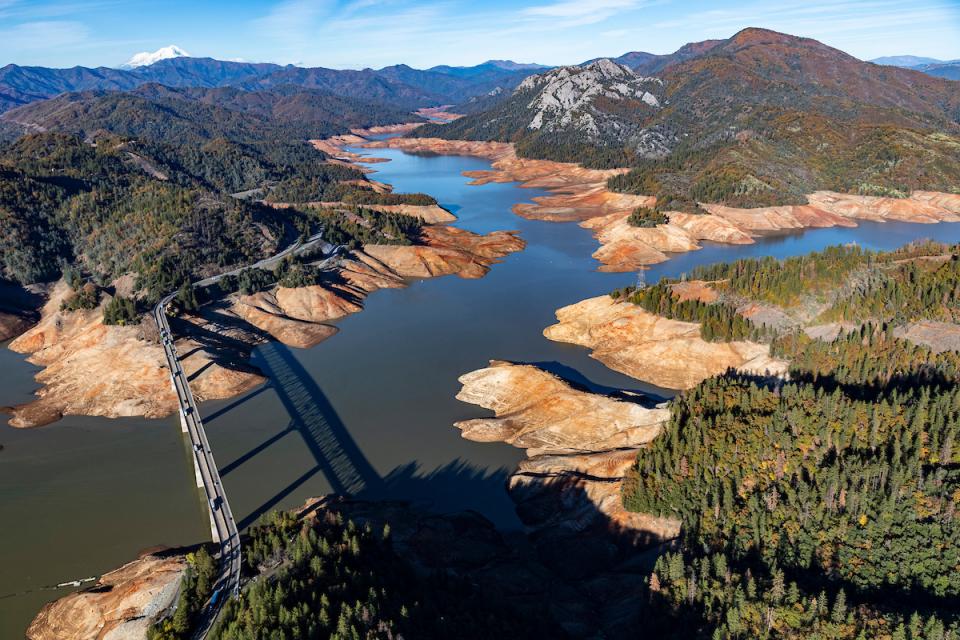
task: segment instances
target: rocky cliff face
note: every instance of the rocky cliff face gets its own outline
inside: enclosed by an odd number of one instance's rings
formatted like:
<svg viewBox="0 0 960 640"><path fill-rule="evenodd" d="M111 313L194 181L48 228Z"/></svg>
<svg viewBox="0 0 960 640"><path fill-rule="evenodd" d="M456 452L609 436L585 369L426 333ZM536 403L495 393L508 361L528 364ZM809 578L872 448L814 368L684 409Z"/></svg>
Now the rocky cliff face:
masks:
<svg viewBox="0 0 960 640"><path fill-rule="evenodd" d="M641 124L644 118L661 108L664 100L662 80L640 76L630 68L607 59L601 59L582 66L566 67L527 77L516 89L514 95L518 101L525 101L530 118L526 128L536 131L572 133L589 142L632 143L642 155L655 156L667 154L672 141L659 130L643 128Z"/></svg>

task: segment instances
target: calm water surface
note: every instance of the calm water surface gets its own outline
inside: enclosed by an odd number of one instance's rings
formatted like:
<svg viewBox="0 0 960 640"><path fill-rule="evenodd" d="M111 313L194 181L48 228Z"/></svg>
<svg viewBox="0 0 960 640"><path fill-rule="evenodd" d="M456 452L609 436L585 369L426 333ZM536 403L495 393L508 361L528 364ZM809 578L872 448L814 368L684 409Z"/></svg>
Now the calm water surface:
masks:
<svg viewBox="0 0 960 640"><path fill-rule="evenodd" d="M440 278L414 282L408 289L379 291L368 298L364 311L339 321L340 334L310 350L298 350L271 343L254 351L255 363L270 374L271 382L243 397L203 405L207 429L236 516L246 526L271 509L294 506L308 497L344 489L369 497L402 498L430 504L441 510L477 509L507 530L519 525L504 489L505 478L522 454L510 446L465 442L451 423L489 413L455 400L459 376L497 359L536 363L596 390L613 387L669 394L606 369L580 348L548 342L541 334L558 308L633 282L634 275L596 273L595 240L575 225L522 220L510 212L512 205L543 193L511 184L468 185L461 171L488 168L489 162L475 158L409 155L395 150L375 150L393 161L376 165L376 179L393 184L398 192L428 192L459 217L458 226L477 232L516 228L529 246L506 258L483 279ZM23 431L0 426L0 603L0 638L17 638L42 604L67 592L44 587L102 573L152 547L194 544L210 534L177 420L68 418L48 427ZM696 265L751 255L790 256L853 240L868 248L887 249L921 237L960 242L960 225L865 224L855 229L825 229L767 238L747 246L708 245L702 251L681 254L649 271L648 281L689 271ZM29 400L37 369L9 350L0 348L0 406Z"/></svg>

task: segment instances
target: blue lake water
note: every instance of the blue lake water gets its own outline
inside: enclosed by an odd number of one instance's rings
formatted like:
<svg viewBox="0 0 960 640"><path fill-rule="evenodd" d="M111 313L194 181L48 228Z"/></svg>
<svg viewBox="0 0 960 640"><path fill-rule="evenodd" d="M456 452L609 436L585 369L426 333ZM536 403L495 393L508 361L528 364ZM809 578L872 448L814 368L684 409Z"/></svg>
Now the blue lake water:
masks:
<svg viewBox="0 0 960 640"><path fill-rule="evenodd" d="M557 308L634 282L635 274L599 274L591 254L598 246L588 232L574 225L524 220L512 214L511 206L544 192L511 184L468 185L461 171L489 168L489 162L477 158L409 155L395 150L375 150L392 162L376 164L375 179L393 184L397 192L428 192L459 217L457 225L475 232L518 229L528 248L507 257L479 281L448 277L414 282L408 289L378 291L366 300L364 311L339 321L340 333L309 351L269 344L255 351L255 362L271 374L273 382L241 398L207 403L201 408L234 513L246 525L270 509L294 506L343 485L365 496L422 501L442 510L476 509L506 529L519 526L503 484L522 453L506 445L463 441L453 422L489 413L455 400L459 376L497 359L537 363L593 389L620 388L668 394L606 369L577 347L553 343L541 337ZM0 598L0 638L18 638L42 603L65 593L43 586L102 573L157 545L178 546L202 541L209 531L176 417L162 420L71 418L47 427L22 431L0 426ZM823 229L765 238L747 246L709 245L650 268L646 280L682 274L697 265L752 255L790 256L854 240L866 248L889 249L921 237L960 242L960 224L921 225L864 223L858 228ZM29 399L37 369L7 349L0 349L0 406Z"/></svg>

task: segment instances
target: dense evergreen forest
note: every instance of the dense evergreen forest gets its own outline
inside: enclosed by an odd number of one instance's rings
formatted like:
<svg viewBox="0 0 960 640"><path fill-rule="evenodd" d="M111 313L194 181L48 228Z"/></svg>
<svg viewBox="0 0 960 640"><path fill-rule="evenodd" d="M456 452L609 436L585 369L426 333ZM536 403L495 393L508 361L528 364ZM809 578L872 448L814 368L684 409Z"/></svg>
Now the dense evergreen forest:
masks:
<svg viewBox="0 0 960 640"><path fill-rule="evenodd" d="M465 639L556 637L545 622L522 617L497 600L496 594L484 594L465 579L440 573L420 573L394 551L389 527L374 532L369 525L359 526L335 512L325 511L301 520L288 512L276 512L249 530L245 544L244 574L259 577L243 589L239 598L228 601L210 637L216 640L270 640L275 638L388 639L392 638ZM180 602L174 615L153 625L150 640L180 640L188 637L193 610L211 594L205 586L202 558L191 558L192 566L183 583Z"/></svg>
<svg viewBox="0 0 960 640"><path fill-rule="evenodd" d="M676 301L669 281L638 291L616 292L655 312L700 322L716 337L770 339L772 354L790 361L789 378L770 380L731 373L707 380L671 401L671 419L663 434L639 454L636 467L624 485L623 502L631 510L679 518L683 524L679 548L660 558L650 580L645 612L652 629L680 637L725 638L950 638L960 633L960 504L960 385L960 352L936 351L898 336L896 328L916 319L955 320L957 248L926 241L881 254L844 246L788 260L750 259L696 269L690 277L708 280L721 295L716 302ZM802 323L775 331L742 324L735 302L758 300L797 312L815 300L823 318L845 321L835 338L813 338L804 333Z"/></svg>
<svg viewBox="0 0 960 640"><path fill-rule="evenodd" d="M364 211L319 217L293 208L275 208L252 199L258 196L274 202L295 203L330 201L346 203L346 212L368 204L436 204L434 199L423 194L380 194L365 185L364 174L353 168L324 162L325 156L301 140L269 137L278 134L271 128L247 130L244 114L231 113L221 122L207 123L189 119L180 112L137 121L122 130L144 134L141 139L99 130L87 139L64 133L29 134L0 148L0 223L8 232L0 240L0 277L24 284L54 280L68 267L74 267L100 287L126 272L136 273L138 291L146 291L146 303L190 279L266 257L304 230L316 230L321 222L329 225L337 240L352 245L374 241L410 243L419 236L419 220ZM125 112L119 110L104 116L83 112L98 125L110 125ZM116 302L110 312L110 321L128 322L129 309ZM127 98L110 96L118 110ZM236 125L231 118L239 118L243 126Z"/></svg>
<svg viewBox="0 0 960 640"><path fill-rule="evenodd" d="M795 325L835 322L862 324L869 321L891 330L895 326L919 320L956 321L960 313L960 247L926 241L913 243L894 251L881 253L866 251L855 245L831 247L823 251L781 260L771 257L751 258L697 267L682 278L666 278L641 290L630 287L612 292L613 298L628 300L653 313L670 318L701 323L701 334L707 341L725 341L746 339L767 340L775 336L774 328L752 323L737 310L750 302L766 304L796 315ZM673 288L686 280L703 281L720 296L716 301L678 300ZM814 310L812 319L800 320Z"/></svg>

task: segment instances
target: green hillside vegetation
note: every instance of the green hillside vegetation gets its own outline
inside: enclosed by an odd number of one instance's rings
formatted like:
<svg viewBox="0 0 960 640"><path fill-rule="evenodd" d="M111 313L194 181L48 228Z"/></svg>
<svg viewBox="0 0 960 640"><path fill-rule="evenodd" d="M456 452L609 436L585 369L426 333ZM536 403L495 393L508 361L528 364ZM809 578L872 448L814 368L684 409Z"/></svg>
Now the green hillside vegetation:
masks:
<svg viewBox="0 0 960 640"><path fill-rule="evenodd" d="M647 207L638 207L627 217L627 223L633 226L643 228L651 228L669 222L668 216L659 209L654 209Z"/></svg>
<svg viewBox="0 0 960 640"><path fill-rule="evenodd" d="M850 604L833 622L843 625L825 638L894 637L893 631L916 611L925 625L932 614L956 628L960 531L956 508L960 493L957 408L960 398L954 379L945 385L915 380L905 389L860 399L837 388L830 392L813 383L796 381L769 386L733 374L708 380L672 401L672 418L665 432L639 455L635 475L625 484L624 502L632 510L679 517L683 521L682 562L709 583L709 565L720 556L731 572L762 577L785 573L803 604L799 609L784 600L782 584L769 612L763 604L772 594L723 575L699 597L688 591L678 604L675 591L691 587L686 575L675 568L669 572L665 607L676 615L692 617L708 638L719 628L721 637L769 637L792 633L795 638L816 631L823 621L803 611L822 590L834 604L842 591ZM750 607L765 613L759 617L736 617ZM657 574L663 589L662 563ZM888 634L879 633L885 619Z"/></svg>
<svg viewBox="0 0 960 640"><path fill-rule="evenodd" d="M623 489L624 504L631 510L679 518L683 524L679 547L658 560L643 604L650 631L699 638L878 638L890 640L955 637L960 630L960 448L960 352L932 350L896 336L896 327L915 319L955 320L958 248L925 241L883 254L843 246L788 260L750 259L696 269L690 277L708 280L721 295L717 303L677 302L668 280L640 291L615 292L659 314L702 322L723 339L746 337L771 341L771 354L790 361L788 379L771 380L730 373L707 380L671 400L671 419L663 434L642 451ZM797 327L776 331L754 327L733 313L733 301L756 300L791 310L812 299L828 306L825 315L852 325L831 340L811 338Z"/></svg>
<svg viewBox="0 0 960 640"><path fill-rule="evenodd" d="M834 322L871 323L889 329L917 320L958 321L960 313L960 247L933 242L916 242L891 252L871 252L854 245L831 247L822 251L780 260L769 256L695 267L686 278L705 281L721 295L717 301L679 300L672 291L681 279L664 279L641 290L630 287L612 292L613 298L627 300L663 317L701 323L701 335L707 341L730 341L746 339L768 341L776 336L776 331L766 326L758 326L735 311L742 303L755 302L771 305L789 311L803 306L826 305L814 320L818 323Z"/></svg>
<svg viewBox="0 0 960 640"><path fill-rule="evenodd" d="M615 299L624 299L662 317L701 324L701 336L704 340L712 342L724 342L744 340L761 340L768 334L763 328L754 326L749 320L737 313L735 306L725 302L704 303L698 300L678 300L669 281L663 281L636 292L630 288L612 293Z"/></svg>
<svg viewBox="0 0 960 640"><path fill-rule="evenodd" d="M868 64L813 40L757 29L745 29L736 35L678 59L678 63L656 72L664 83L660 109L599 97L592 102L601 119L616 121L622 130L641 130L666 142L667 150L644 148L644 135L634 147L619 138L576 129L576 117L562 130L530 129L534 91L520 91L488 108L446 125L426 125L412 134L417 136L514 142L519 156L581 163L594 168L630 167L630 172L610 178L609 186L616 191L657 196L659 209L700 212L697 202L716 202L743 207L806 203L805 195L819 189L901 198L918 189L960 193L960 94L952 82L908 70Z"/></svg>
<svg viewBox="0 0 960 640"><path fill-rule="evenodd" d="M483 594L466 580L440 575L418 575L393 549L389 529L374 531L367 526L359 526L337 514L326 512L316 518L300 521L288 513L274 513L265 523L251 528L245 547L244 573L262 576L244 587L239 597L228 602L210 637L214 639L255 640L278 638L327 638L345 640L360 638L531 638L541 625L535 620L526 620L497 603L494 594Z"/></svg>

